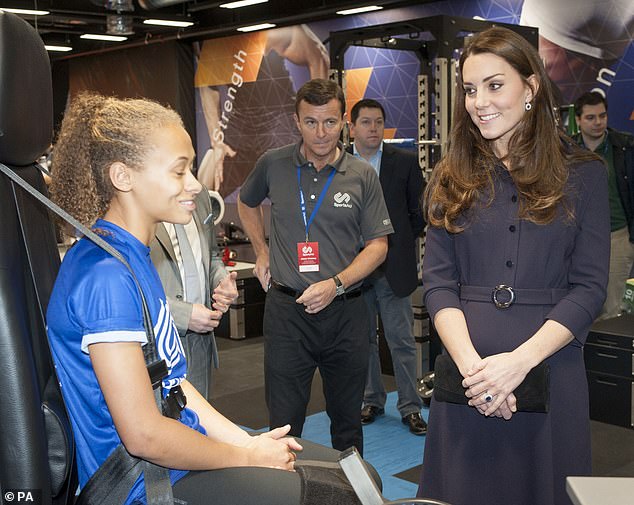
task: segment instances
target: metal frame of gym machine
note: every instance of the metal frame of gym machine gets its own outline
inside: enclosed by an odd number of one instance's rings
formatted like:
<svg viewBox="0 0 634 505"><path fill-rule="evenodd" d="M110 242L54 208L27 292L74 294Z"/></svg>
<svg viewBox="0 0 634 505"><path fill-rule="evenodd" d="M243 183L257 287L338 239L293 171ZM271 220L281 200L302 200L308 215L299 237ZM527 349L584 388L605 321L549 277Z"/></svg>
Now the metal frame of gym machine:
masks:
<svg viewBox="0 0 634 505"><path fill-rule="evenodd" d="M352 46L408 51L414 52L418 57L420 68L418 78L418 161L426 180L440 157L447 141L454 109L459 51L465 44L465 37L493 26L502 26L510 29L521 35L537 48L538 44L538 28L445 15L428 17L332 32L328 40L331 66L330 77L341 85L345 94L346 88L344 57L347 49ZM441 351L437 339L430 339L430 369L433 370L434 358ZM424 250L424 239L419 239L419 256L421 263ZM349 143L348 130L344 129L344 143ZM422 300L413 303L422 307ZM430 335L434 331L430 323Z"/></svg>
<svg viewBox="0 0 634 505"><path fill-rule="evenodd" d="M492 26L503 26L520 34L536 47L538 46L538 28L444 15L439 15L404 21L331 32L328 40L331 66L330 78L337 81L346 92L344 61L345 53L350 46L358 46L415 52L419 60L420 70L418 77L418 145L419 165L427 177L438 159L447 140L453 108L456 84L457 66L456 51L464 46L466 36L481 31Z"/></svg>

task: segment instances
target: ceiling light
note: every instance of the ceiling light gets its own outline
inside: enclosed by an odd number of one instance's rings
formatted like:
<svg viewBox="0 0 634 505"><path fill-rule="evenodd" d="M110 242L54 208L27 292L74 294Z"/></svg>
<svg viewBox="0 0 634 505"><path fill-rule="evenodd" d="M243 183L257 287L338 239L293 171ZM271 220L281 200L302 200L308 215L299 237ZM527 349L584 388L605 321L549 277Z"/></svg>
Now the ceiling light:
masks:
<svg viewBox="0 0 634 505"><path fill-rule="evenodd" d="M53 45L45 45L45 49L48 51L63 52L67 52L72 50L73 48L69 46Z"/></svg>
<svg viewBox="0 0 634 505"><path fill-rule="evenodd" d="M254 25L238 28L237 27L237 31L244 32L248 32L272 28L276 26L275 24L267 23L263 23L261 24Z"/></svg>
<svg viewBox="0 0 634 505"><path fill-rule="evenodd" d="M342 15L348 15L374 11L383 9L383 7L381 6L372 5L370 6L369 6L354 8L338 11L335 13Z"/></svg>
<svg viewBox="0 0 634 505"><path fill-rule="evenodd" d="M106 41L119 42L127 40L127 37L123 36L117 36L98 34L84 34L79 37L83 39L94 40L101 40Z"/></svg>
<svg viewBox="0 0 634 505"><path fill-rule="evenodd" d="M40 10L21 9L15 8L0 8L1 11L17 14L40 16L51 14L50 11Z"/></svg>
<svg viewBox="0 0 634 505"><path fill-rule="evenodd" d="M240 0L222 4L218 7L224 8L231 9L243 7L256 4L269 2L267 0Z"/></svg>
<svg viewBox="0 0 634 505"><path fill-rule="evenodd" d="M158 19L147 19L143 21L144 24L162 26L177 27L184 28L192 26L195 23L188 21L177 21Z"/></svg>

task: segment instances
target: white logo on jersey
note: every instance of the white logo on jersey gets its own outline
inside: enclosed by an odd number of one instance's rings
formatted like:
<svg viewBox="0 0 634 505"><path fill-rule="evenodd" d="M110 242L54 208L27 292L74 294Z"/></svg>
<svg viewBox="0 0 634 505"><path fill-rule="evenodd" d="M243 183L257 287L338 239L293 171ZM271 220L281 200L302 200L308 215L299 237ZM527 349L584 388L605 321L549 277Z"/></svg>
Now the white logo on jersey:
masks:
<svg viewBox="0 0 634 505"><path fill-rule="evenodd" d="M163 303L163 300L159 299L161 307L158 316L157 322L154 329L157 348L160 358L165 360L169 373L171 373L173 367L179 363L184 355L183 347L170 311L167 302ZM176 386L180 383L180 379L163 380L163 386L169 389Z"/></svg>
<svg viewBox="0 0 634 505"><path fill-rule="evenodd" d="M337 192L334 196L334 207L341 207L352 208L352 204L349 203L351 198L349 194L345 193Z"/></svg>

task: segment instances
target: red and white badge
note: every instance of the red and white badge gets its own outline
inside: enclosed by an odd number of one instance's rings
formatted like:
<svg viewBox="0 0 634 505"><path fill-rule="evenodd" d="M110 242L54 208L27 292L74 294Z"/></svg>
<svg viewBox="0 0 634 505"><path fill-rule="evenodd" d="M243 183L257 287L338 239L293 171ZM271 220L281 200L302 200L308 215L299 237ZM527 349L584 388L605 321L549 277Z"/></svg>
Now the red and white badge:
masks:
<svg viewBox="0 0 634 505"><path fill-rule="evenodd" d="M319 271L319 249L318 242L301 242L297 243L298 263L299 272L315 272Z"/></svg>

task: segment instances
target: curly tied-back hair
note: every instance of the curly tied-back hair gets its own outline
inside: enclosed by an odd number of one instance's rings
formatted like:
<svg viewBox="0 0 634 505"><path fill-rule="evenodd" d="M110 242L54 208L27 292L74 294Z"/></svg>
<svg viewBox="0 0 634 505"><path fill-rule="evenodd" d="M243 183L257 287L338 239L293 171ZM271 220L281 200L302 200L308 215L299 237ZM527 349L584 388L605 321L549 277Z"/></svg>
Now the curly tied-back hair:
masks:
<svg viewBox="0 0 634 505"><path fill-rule="evenodd" d="M494 197L494 174L496 165L503 161L512 177L520 195L519 214L521 218L540 224L550 223L555 217L560 203L571 218L564 199L564 187L567 181L570 163L596 157L578 148L559 126L556 99L557 89L548 76L535 49L521 36L506 28L492 27L472 37L462 54L459 63L460 76L467 58L479 54L493 54L503 59L516 70L533 93L532 108L524 114L508 143L508 154L501 160L493 153L493 142L484 138L466 110L461 80L457 92L452 127L445 154L434 169L425 193L427 220L434 226L443 227L451 232L461 232L466 224L457 224L458 219L486 194L490 205ZM535 75L537 90L528 80Z"/></svg>
<svg viewBox="0 0 634 505"><path fill-rule="evenodd" d="M64 117L54 149L54 158L52 168L51 196L54 201L86 226L92 226L97 219L105 214L114 195L114 188L109 177L109 169L113 162L120 162L136 170L142 169L147 153L152 147L150 139L152 132L163 127L174 125L182 126L182 120L176 112L155 102L144 99L119 99L85 92L74 99Z"/></svg>

